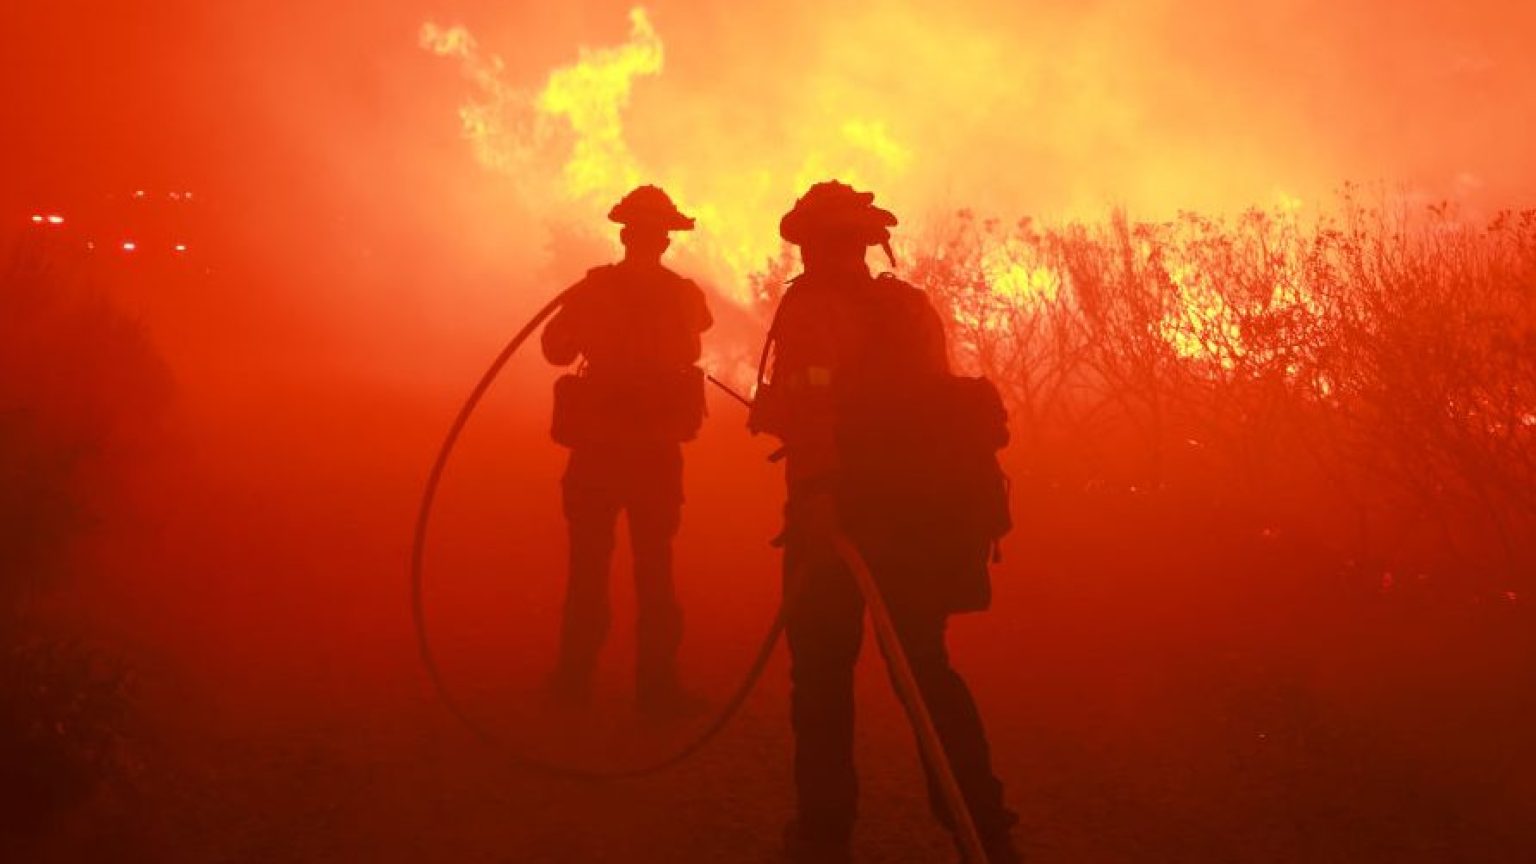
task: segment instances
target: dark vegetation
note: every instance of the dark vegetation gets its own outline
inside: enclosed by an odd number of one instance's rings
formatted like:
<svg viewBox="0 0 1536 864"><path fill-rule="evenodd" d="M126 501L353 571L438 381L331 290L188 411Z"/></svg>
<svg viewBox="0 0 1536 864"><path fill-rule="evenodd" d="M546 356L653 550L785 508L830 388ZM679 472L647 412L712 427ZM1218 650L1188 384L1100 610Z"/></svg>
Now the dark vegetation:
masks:
<svg viewBox="0 0 1536 864"><path fill-rule="evenodd" d="M133 739L135 702L132 670L119 651L51 614L50 598L91 583L93 574L82 571L91 534L107 519L123 519L119 497L125 471L149 453L169 395L169 376L139 329L116 312L79 264L41 243L0 244L0 549L0 788L6 797L0 811L0 857L22 861L35 841L57 830L71 815L92 807L110 807L128 795L140 769Z"/></svg>

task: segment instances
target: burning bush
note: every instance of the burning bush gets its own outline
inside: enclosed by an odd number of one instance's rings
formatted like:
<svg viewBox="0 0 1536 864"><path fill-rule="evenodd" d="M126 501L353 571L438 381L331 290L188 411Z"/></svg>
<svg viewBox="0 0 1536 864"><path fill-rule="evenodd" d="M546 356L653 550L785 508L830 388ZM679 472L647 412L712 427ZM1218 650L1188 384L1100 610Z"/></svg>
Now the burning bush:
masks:
<svg viewBox="0 0 1536 864"><path fill-rule="evenodd" d="M1230 222L1186 214L1171 222L1138 225L1118 214L1106 223L1042 228L1027 220L1010 226L961 212L907 252L912 276L949 313L958 362L999 382L1012 405L1016 437L1012 455L1027 497L1045 490L1116 490L1155 498L1190 521L1239 518L1245 531L1321 543L1340 566L1362 567L1390 582L1392 571L1460 578L1478 593L1513 598L1517 579L1536 563L1536 308L1536 211L1503 214L1482 228L1464 224L1445 206L1419 214L1362 206L1348 193L1339 212L1308 227L1292 213L1251 211Z"/></svg>

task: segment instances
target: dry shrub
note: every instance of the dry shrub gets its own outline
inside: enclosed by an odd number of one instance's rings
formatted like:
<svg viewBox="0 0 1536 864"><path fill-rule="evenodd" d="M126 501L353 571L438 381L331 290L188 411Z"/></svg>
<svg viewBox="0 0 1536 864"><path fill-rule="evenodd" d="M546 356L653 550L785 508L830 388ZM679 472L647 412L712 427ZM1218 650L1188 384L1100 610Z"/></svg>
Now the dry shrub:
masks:
<svg viewBox="0 0 1536 864"><path fill-rule="evenodd" d="M1334 564L1392 582L1393 573L1445 579L1507 600L1536 560L1536 213L1503 213L1486 226L1468 225L1446 206L1419 213L1362 203L1347 189L1336 212L1307 224L1292 213L1252 211L1230 221L1185 214L1165 223L1133 223L1118 213L1106 222L1043 228L1027 220L1011 226L958 212L904 250L911 279L926 288L954 323L952 343L959 365L997 380L1012 406L1016 439L1010 457L1027 498L1107 490L1142 496L1196 533L1219 521L1229 529L1316 544Z"/></svg>

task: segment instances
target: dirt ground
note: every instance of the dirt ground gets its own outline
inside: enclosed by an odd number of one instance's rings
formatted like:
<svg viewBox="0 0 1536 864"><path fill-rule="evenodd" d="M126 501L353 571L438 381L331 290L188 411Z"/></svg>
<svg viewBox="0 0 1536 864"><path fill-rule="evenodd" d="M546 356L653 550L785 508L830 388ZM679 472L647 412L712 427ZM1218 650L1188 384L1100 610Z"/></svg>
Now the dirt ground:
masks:
<svg viewBox="0 0 1536 864"><path fill-rule="evenodd" d="M984 711L1000 771L1033 861L1524 862L1536 855L1532 633L1525 610L1367 592L1296 590L1281 550L1229 550L1231 579L1192 587L1181 569L1126 571L1105 530L1039 514L1009 544L992 614L955 619L952 642ZM422 449L404 445L390 477L373 473L386 454L366 446L349 461L325 443L287 449L289 471L194 478L198 507L176 507L159 534L124 539L117 553L175 561L154 592L122 584L103 628L137 657L142 714L133 743L144 765L128 788L105 796L54 833L38 860L636 862L773 861L791 804L783 649L738 719L700 755L662 776L603 784L524 773L466 733L436 701L413 651L403 555ZM531 434L522 446L541 449L525 484L480 489L481 508L446 506L431 574L435 638L456 687L511 746L586 765L634 764L666 751L690 731L639 725L628 701L625 567L616 574L617 622L601 699L589 716L555 716L537 698L559 598L559 524L554 492L560 454ZM679 582L691 618L685 665L698 690L718 703L744 668L775 603L772 474L754 463L761 443L723 427L699 445L690 478L733 469L741 484L696 483L690 513L742 512L741 520L695 518L681 538ZM928 815L913 745L870 642L860 676L861 862L950 861L948 841ZM357 505L359 487L392 491ZM420 411L421 445L437 417ZM330 417L340 429L361 418Z"/></svg>

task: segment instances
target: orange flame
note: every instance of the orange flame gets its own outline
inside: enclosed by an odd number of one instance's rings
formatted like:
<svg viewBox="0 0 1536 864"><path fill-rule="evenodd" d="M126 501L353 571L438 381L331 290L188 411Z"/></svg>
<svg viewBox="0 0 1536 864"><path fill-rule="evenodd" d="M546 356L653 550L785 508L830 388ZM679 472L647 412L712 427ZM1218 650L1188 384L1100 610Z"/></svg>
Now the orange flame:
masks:
<svg viewBox="0 0 1536 864"><path fill-rule="evenodd" d="M516 183L532 204L542 208L573 208L592 219L635 184L659 183L700 220L701 231L679 238L678 251L711 277L718 293L744 306L754 302L749 279L781 250L775 223L798 189L833 176L867 187L904 173L916 157L885 119L868 114L846 118L817 134L815 144L798 154L787 149L771 165L736 164L733 153L722 153L705 164L676 151L639 156L628 137L625 119L636 81L661 75L666 48L645 10L631 9L629 38L619 46L580 49L575 62L552 70L537 93L510 83L501 57L485 51L466 28L426 23L420 31L420 46L437 55L457 59L473 93L460 109L461 127L479 163Z"/></svg>

